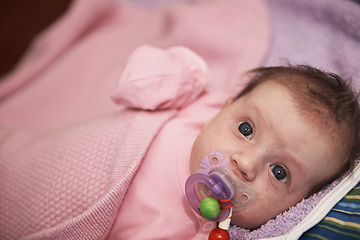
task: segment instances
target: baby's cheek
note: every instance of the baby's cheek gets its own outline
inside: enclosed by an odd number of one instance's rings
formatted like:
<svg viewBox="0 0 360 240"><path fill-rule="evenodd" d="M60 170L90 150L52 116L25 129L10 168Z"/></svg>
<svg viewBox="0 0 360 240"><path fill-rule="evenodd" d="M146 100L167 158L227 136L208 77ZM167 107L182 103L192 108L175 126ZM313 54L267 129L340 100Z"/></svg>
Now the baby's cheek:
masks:
<svg viewBox="0 0 360 240"><path fill-rule="evenodd" d="M197 153L197 149L194 149L194 146L191 154L189 163L190 167L190 174L193 174L198 173L200 167L201 159L198 155L200 154Z"/></svg>
<svg viewBox="0 0 360 240"><path fill-rule="evenodd" d="M205 155L210 151L207 151L206 153L206 149L204 149L203 145L203 141L200 135L198 137L195 141L192 147L192 149L190 157L190 170L191 174L193 174L198 173L200 166L200 164Z"/></svg>
<svg viewBox="0 0 360 240"><path fill-rule="evenodd" d="M197 173L199 169L199 164L196 163L198 162L194 159L190 158L190 173L191 175Z"/></svg>
<svg viewBox="0 0 360 240"><path fill-rule="evenodd" d="M267 222L268 220L272 219L282 212L282 211L276 208L278 204L274 204L269 198L266 198L264 194L257 192L257 197L255 203L247 209L241 211L233 212L232 223L238 226L249 229L256 229Z"/></svg>

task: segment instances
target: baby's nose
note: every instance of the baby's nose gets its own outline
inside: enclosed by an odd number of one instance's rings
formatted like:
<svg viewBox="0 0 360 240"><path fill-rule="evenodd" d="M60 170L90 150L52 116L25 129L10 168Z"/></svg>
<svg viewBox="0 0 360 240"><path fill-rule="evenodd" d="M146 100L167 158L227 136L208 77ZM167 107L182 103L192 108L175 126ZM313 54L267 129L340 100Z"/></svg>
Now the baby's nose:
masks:
<svg viewBox="0 0 360 240"><path fill-rule="evenodd" d="M232 165L232 169L234 172L234 168L237 172L238 173L233 172L237 175L241 174L244 179L239 179L242 181L246 180L247 181L253 181L256 177L259 167L259 161L258 161L252 157L246 155L241 153L235 153L230 156L230 164ZM242 176L238 176L239 178Z"/></svg>

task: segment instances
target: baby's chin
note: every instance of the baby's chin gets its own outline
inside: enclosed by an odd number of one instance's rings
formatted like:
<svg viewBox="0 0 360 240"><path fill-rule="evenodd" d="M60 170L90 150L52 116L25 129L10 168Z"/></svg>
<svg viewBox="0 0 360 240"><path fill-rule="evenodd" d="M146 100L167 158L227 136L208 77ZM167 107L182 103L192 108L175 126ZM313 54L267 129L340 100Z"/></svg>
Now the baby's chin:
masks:
<svg viewBox="0 0 360 240"><path fill-rule="evenodd" d="M232 218L231 219L231 223L239 227L247 229L254 230L259 228L269 220L260 219L255 217L251 214L246 214L239 212L233 212Z"/></svg>

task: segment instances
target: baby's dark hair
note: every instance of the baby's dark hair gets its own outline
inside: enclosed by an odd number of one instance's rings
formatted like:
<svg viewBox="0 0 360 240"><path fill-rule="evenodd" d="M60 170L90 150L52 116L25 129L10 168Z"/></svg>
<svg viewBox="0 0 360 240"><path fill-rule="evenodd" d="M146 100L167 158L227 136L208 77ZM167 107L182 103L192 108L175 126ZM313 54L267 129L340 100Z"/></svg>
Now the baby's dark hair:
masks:
<svg viewBox="0 0 360 240"><path fill-rule="evenodd" d="M264 67L255 69L249 72L252 76L252 80L248 84L236 98L242 97L264 82L272 81L280 84L288 89L300 113L306 120L310 124L320 130L320 134L324 134L329 136L334 148L341 152L342 159L338 159L343 163L338 173L330 179L326 179L313 189L312 193L318 191L320 188L336 179L349 170L353 170L355 161L359 158L360 152L360 112L358 100L359 95L354 92L351 87L350 82L345 81L339 76L333 73L327 72L305 65L288 66Z"/></svg>

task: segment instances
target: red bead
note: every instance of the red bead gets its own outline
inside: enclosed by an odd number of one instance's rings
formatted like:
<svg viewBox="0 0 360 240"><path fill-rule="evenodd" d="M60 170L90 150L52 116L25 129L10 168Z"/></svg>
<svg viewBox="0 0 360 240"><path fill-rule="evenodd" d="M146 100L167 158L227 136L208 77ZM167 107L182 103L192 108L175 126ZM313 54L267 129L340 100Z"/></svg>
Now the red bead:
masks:
<svg viewBox="0 0 360 240"><path fill-rule="evenodd" d="M213 229L210 233L209 236L208 240L209 239L210 240L230 240L230 237L229 233L225 230L218 228Z"/></svg>

